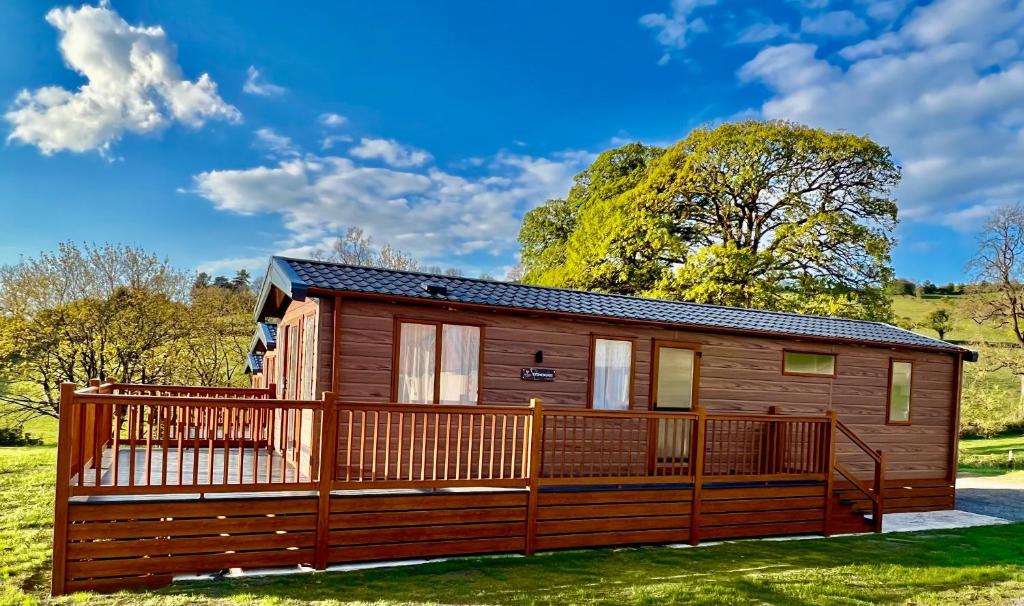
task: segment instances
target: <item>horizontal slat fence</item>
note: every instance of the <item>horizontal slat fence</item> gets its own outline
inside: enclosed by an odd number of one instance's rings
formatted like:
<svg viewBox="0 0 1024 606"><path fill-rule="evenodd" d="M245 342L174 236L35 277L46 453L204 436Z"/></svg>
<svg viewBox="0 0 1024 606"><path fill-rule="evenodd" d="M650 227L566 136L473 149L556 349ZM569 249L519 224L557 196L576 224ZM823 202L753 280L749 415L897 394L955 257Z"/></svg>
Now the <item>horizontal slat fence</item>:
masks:
<svg viewBox="0 0 1024 606"><path fill-rule="evenodd" d="M337 562L608 545L686 541L696 543L703 538L830 531L833 476L842 478L845 468L836 460L836 417L709 414L700 407L685 412L545 408L538 399L527 406L443 406L345 402L329 393L314 402L273 399L276 389L244 389L94 383L78 392L69 383L62 386L55 523L53 593L163 583L174 574L250 566L305 564L319 568ZM863 490L880 516L882 499L861 479L853 488ZM875 485L883 482L881 453L869 453L876 463ZM863 452L864 445L844 426L842 434Z"/></svg>

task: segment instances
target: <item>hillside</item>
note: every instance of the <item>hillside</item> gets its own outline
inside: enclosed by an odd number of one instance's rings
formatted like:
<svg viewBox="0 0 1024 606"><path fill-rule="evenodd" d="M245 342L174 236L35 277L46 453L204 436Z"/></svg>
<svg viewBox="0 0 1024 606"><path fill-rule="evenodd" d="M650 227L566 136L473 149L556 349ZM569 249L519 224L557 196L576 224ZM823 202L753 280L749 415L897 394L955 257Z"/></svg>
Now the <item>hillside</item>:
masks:
<svg viewBox="0 0 1024 606"><path fill-rule="evenodd" d="M892 296L893 311L898 318L908 318L915 323L922 323L930 312L944 307L950 310L955 322L953 330L945 335L946 340L998 343L1015 341L1014 335L1008 329L976 324L970 317L969 299L961 296L944 296L940 295L919 297L907 295ZM936 331L927 328L915 327L913 331L932 337L938 338Z"/></svg>

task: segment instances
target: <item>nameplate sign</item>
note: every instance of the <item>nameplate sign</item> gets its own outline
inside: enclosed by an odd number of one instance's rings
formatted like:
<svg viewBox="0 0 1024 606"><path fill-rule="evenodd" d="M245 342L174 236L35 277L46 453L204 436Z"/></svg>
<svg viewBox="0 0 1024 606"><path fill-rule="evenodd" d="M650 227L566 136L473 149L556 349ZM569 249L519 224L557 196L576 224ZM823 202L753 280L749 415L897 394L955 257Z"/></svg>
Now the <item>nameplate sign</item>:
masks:
<svg viewBox="0 0 1024 606"><path fill-rule="evenodd" d="M555 380L555 370L546 368L523 368L521 371L521 380L528 381L546 381L550 382Z"/></svg>

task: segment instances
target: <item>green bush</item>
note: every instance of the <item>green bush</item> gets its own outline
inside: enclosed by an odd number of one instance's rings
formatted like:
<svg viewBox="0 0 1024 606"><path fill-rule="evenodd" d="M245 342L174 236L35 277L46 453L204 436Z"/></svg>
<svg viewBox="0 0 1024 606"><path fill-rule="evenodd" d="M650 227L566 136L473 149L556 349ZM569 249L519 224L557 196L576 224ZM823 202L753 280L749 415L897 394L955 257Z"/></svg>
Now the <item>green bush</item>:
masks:
<svg viewBox="0 0 1024 606"><path fill-rule="evenodd" d="M18 425L14 426L0 426L0 446L38 446L43 444L42 438L34 436L32 434L25 432L23 426Z"/></svg>
<svg viewBox="0 0 1024 606"><path fill-rule="evenodd" d="M1022 421L1020 414L1020 395L1014 387L1013 382L1001 381L993 372L981 370L969 370L965 374L961 400L960 433L961 437L990 437L1006 431L1013 426L1018 426Z"/></svg>

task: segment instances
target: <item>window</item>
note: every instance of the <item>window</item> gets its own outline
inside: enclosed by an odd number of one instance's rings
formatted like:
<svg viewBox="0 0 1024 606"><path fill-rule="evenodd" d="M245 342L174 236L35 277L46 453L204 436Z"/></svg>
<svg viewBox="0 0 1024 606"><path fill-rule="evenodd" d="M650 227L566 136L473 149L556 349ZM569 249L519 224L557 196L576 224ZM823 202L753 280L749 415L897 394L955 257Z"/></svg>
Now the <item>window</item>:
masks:
<svg viewBox="0 0 1024 606"><path fill-rule="evenodd" d="M888 411L888 422L894 424L910 424L911 391L912 383L912 362L908 361L890 360L890 377Z"/></svg>
<svg viewBox="0 0 1024 606"><path fill-rule="evenodd" d="M476 326L421 322L399 322L395 394L399 403L477 404L479 396L480 352L480 327Z"/></svg>
<svg viewBox="0 0 1024 606"><path fill-rule="evenodd" d="M783 373L795 375L830 376L835 376L835 355L823 353L784 351Z"/></svg>
<svg viewBox="0 0 1024 606"><path fill-rule="evenodd" d="M655 409L680 410L691 409L696 398L697 386L697 360L699 355L693 346L655 340L654 350L652 403Z"/></svg>
<svg viewBox="0 0 1024 606"><path fill-rule="evenodd" d="M299 357L299 331L297 325L290 325L286 327L286 338L285 342L286 352L286 360L285 399L298 399Z"/></svg>
<svg viewBox="0 0 1024 606"><path fill-rule="evenodd" d="M315 316L311 314L304 318L302 338L303 345L302 362L301 398L309 400L315 399L314 392L316 388L315 381Z"/></svg>
<svg viewBox="0 0 1024 606"><path fill-rule="evenodd" d="M595 337L592 342L591 403L594 409L624 410L629 408L631 396L632 377L633 344L631 340L600 338Z"/></svg>

